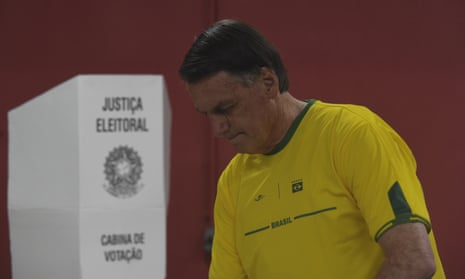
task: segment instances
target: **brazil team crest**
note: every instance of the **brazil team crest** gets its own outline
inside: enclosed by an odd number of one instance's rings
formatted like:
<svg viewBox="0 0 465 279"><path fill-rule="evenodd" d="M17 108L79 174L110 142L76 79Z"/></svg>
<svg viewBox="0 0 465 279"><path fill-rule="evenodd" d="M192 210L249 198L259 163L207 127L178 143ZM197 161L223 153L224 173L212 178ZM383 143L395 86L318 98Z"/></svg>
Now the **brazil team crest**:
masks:
<svg viewBox="0 0 465 279"><path fill-rule="evenodd" d="M143 186L143 184L139 183L140 178L143 171L141 158L133 148L126 146L120 146L113 149L107 156L104 166L104 172L108 183L104 183L104 187L107 192L113 196L120 198L129 198L137 194Z"/></svg>

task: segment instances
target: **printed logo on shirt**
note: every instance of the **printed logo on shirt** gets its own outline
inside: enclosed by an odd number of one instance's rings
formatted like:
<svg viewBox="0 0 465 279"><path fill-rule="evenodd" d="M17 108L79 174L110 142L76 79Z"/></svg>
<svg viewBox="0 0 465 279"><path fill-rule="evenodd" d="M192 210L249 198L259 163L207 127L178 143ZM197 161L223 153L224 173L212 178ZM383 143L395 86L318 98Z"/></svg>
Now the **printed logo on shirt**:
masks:
<svg viewBox="0 0 465 279"><path fill-rule="evenodd" d="M303 183L302 179L298 179L300 180L296 180L292 181L292 193L294 193L298 192L303 191Z"/></svg>
<svg viewBox="0 0 465 279"><path fill-rule="evenodd" d="M274 229L281 226L291 224L292 222L291 217L288 217L278 220L272 222L271 224L271 228Z"/></svg>

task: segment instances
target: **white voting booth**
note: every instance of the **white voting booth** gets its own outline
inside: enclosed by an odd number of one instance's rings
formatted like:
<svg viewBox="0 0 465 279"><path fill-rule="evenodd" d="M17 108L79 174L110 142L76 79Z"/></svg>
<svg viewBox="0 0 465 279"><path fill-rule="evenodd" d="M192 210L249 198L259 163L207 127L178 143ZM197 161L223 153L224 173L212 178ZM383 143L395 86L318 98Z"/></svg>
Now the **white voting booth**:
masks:
<svg viewBox="0 0 465 279"><path fill-rule="evenodd" d="M95 279L118 278L153 279L166 277L166 222L169 186L169 152L171 116L170 106L162 75L79 75L61 84L9 112L9 162L8 205L13 279Z"/></svg>

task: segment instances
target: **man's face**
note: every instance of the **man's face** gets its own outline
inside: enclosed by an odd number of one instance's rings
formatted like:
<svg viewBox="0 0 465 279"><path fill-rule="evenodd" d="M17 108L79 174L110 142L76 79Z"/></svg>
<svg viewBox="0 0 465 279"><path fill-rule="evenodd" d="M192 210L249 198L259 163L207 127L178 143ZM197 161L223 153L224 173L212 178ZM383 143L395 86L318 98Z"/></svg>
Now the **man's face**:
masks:
<svg viewBox="0 0 465 279"><path fill-rule="evenodd" d="M188 84L187 88L192 98L195 108L200 112L208 116L215 136L227 139L233 146L237 152L244 153L265 153L270 151L274 146L272 132L275 118L276 104L267 82L262 74L251 84L246 84L238 78L225 72L220 72L193 84Z"/></svg>

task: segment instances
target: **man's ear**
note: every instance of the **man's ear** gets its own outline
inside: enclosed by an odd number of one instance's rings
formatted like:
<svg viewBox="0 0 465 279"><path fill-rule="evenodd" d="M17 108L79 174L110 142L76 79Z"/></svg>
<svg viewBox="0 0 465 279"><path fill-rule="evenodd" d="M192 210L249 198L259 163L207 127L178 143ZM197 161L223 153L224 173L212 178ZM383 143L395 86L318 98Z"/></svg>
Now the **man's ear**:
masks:
<svg viewBox="0 0 465 279"><path fill-rule="evenodd" d="M266 92L267 95L271 96L275 96L279 94L279 81L277 76L274 71L266 67L262 67L261 70L261 76Z"/></svg>

